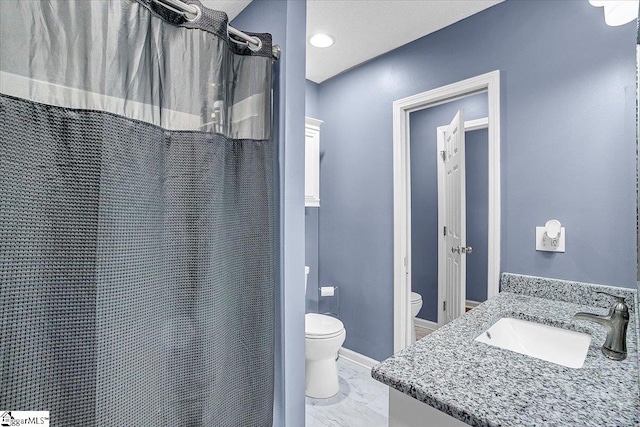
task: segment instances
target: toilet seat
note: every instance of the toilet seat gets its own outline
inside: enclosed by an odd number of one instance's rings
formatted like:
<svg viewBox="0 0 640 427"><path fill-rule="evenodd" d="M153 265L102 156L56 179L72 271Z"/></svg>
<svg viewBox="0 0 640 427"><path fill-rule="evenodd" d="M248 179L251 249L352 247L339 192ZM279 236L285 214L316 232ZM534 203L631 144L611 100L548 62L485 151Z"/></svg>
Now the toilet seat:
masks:
<svg viewBox="0 0 640 427"><path fill-rule="evenodd" d="M305 337L308 339L327 339L336 337L340 335L344 332L344 325L340 320L330 316L314 313L305 314Z"/></svg>
<svg viewBox="0 0 640 427"><path fill-rule="evenodd" d="M422 300L422 298L420 294L413 292L411 292L411 303L413 304L420 303Z"/></svg>

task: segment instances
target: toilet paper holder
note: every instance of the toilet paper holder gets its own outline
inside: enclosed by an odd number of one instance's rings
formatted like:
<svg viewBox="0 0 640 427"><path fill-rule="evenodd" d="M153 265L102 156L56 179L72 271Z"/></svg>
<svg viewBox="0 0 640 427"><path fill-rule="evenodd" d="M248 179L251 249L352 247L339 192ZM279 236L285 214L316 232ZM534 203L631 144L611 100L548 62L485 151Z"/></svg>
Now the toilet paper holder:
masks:
<svg viewBox="0 0 640 427"><path fill-rule="evenodd" d="M325 297L330 297L334 296L337 289L337 287L333 286L322 286L324 287L320 287L320 296Z"/></svg>
<svg viewBox="0 0 640 427"><path fill-rule="evenodd" d="M338 286L324 286L318 288L318 313L323 314L329 315L334 317L339 318L340 310L338 291L339 290Z"/></svg>

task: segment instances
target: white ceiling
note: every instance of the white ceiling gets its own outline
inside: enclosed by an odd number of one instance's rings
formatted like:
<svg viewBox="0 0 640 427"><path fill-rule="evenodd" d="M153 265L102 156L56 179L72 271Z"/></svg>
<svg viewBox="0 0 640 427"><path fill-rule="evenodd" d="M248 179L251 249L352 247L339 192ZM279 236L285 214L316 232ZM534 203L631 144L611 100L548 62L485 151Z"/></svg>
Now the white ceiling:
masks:
<svg viewBox="0 0 640 427"><path fill-rule="evenodd" d="M236 17L252 0L200 0L203 5L207 8L226 12L230 21Z"/></svg>
<svg viewBox="0 0 640 427"><path fill-rule="evenodd" d="M319 83L375 57L436 31L499 3L504 0L318 0L307 0L307 34L306 73L307 79ZM335 37L335 45L322 49L311 46L307 40L316 33L328 33Z"/></svg>
<svg viewBox="0 0 640 427"><path fill-rule="evenodd" d="M488 8L505 0L307 0L307 29L306 74L307 79L319 83L353 67ZM200 0L206 7L226 12L231 21L253 0ZM311 46L308 42L309 38L316 33L328 33L335 37L336 41L334 45L328 48L322 49Z"/></svg>

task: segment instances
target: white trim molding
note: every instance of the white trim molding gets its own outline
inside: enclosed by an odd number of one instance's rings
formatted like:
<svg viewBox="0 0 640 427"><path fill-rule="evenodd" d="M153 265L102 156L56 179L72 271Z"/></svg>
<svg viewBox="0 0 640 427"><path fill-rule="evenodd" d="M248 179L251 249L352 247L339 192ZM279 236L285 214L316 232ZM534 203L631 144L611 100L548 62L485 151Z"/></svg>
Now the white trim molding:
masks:
<svg viewBox="0 0 640 427"><path fill-rule="evenodd" d="M434 106L477 93L486 92L488 100L488 159L490 172L488 179L489 190L488 225L489 235L488 260L488 298L495 296L499 290L500 258L500 126L500 71L496 70L491 72L395 101L393 105L393 166L394 198L394 353L404 349L411 341L412 319L410 315L411 257L411 212L410 149L409 113Z"/></svg>
<svg viewBox="0 0 640 427"><path fill-rule="evenodd" d="M473 120L465 121L464 126L465 124L465 132L475 131L476 130L487 129L489 125L489 118L487 117L483 117L485 118L481 118Z"/></svg>
<svg viewBox="0 0 640 427"><path fill-rule="evenodd" d="M370 369L381 362L364 355L348 349L343 347L341 347L338 352L341 357L351 362L366 368Z"/></svg>

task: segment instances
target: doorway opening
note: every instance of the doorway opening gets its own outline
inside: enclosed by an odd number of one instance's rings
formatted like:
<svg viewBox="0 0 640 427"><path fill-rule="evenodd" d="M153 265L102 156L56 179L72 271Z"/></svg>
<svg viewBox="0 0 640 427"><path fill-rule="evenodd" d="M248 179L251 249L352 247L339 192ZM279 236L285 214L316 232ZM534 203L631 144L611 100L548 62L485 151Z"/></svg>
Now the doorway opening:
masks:
<svg viewBox="0 0 640 427"><path fill-rule="evenodd" d="M487 114L485 119L487 135L488 196L487 239L486 297L490 298L498 293L500 264L500 119L499 96L499 71L495 71L396 101L393 106L394 116L394 351L397 352L410 344L413 321L411 314L412 256L412 199L411 159L410 140L411 131L410 114L481 93L486 93ZM466 242L451 246L455 249L467 251ZM460 129L466 125L462 119L459 125ZM476 122L473 126L480 126L479 122Z"/></svg>

